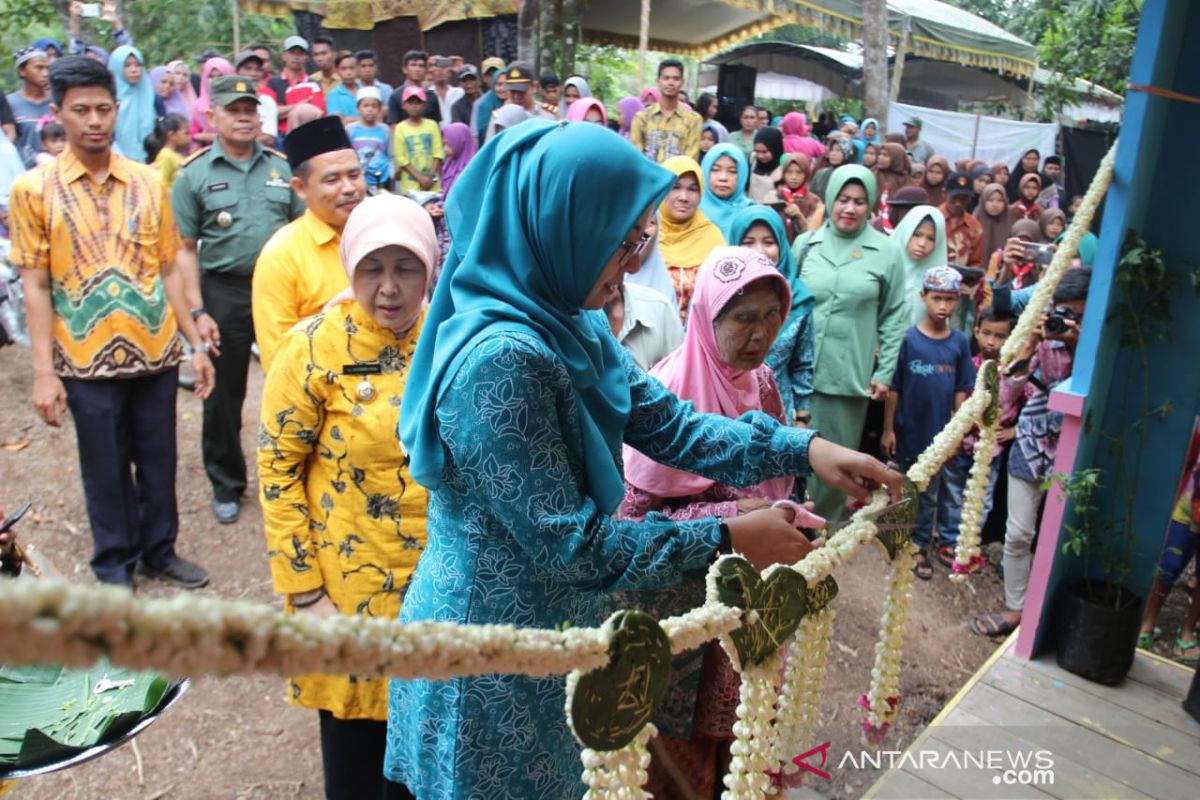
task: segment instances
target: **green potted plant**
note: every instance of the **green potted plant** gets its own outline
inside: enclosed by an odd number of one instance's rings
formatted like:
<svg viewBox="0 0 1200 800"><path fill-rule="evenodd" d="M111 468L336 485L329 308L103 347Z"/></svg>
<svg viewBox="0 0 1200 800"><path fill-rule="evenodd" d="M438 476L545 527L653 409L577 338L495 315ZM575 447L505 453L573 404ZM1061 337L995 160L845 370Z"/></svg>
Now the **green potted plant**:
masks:
<svg viewBox="0 0 1200 800"><path fill-rule="evenodd" d="M1081 578L1062 588L1057 604L1058 623L1057 662L1063 668L1096 682L1110 685L1120 682L1132 667L1144 598L1128 588L1139 524L1147 524L1135 518L1134 509L1145 456L1147 427L1154 420L1161 422L1174 408L1170 400L1151 402L1148 348L1169 338L1171 281L1163 256L1130 231L1114 276L1121 295L1108 322L1120 325L1120 349L1131 353L1131 368L1123 383L1115 430L1099 432L1114 463L1112 470L1086 469L1067 475L1056 473L1047 482L1058 485L1073 514L1063 528L1062 554L1081 559Z"/></svg>

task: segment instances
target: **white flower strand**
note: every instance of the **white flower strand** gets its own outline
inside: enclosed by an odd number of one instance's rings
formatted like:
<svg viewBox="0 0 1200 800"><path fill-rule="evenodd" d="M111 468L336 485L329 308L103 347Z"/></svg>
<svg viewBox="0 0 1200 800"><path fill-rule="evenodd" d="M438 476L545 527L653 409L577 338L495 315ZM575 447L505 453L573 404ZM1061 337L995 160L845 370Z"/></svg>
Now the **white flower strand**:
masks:
<svg viewBox="0 0 1200 800"><path fill-rule="evenodd" d="M1110 149L1100 164L1083 200L1049 266L1039 280L1026 308L1022 313L1012 333L1001 350L1000 362L1006 369L1025 349L1040 322L1044 310L1050 305L1061 278L1069 268L1078 251L1079 243L1090 228L1094 216L1113 178L1113 168L1118 142L1114 141Z"/></svg>
<svg viewBox="0 0 1200 800"><path fill-rule="evenodd" d="M776 651L762 663L741 671L740 701L737 707L737 721L732 729L736 739L730 746L731 760L729 773L724 777L725 790L722 794L722 800L764 800L771 785L771 776L767 773L771 766L771 733L778 693L775 681L779 673L781 651ZM722 636L722 644L728 654L733 648Z"/></svg>
<svg viewBox="0 0 1200 800"><path fill-rule="evenodd" d="M227 675L254 673L284 675L319 673L438 679L488 673L542 676L601 667L608 663L608 637L601 629L571 628L561 632L500 625L462 625L445 622L401 623L392 619L340 616L324 619L305 614L286 614L267 605L184 594L165 599L136 598L125 589L103 586L72 586L54 581L0 581L0 652L8 663L89 666L104 656L116 665L137 669L152 669L175 676L208 674Z"/></svg>
<svg viewBox="0 0 1200 800"><path fill-rule="evenodd" d="M963 505L958 540L956 544L955 561L949 579L955 583L965 582L978 567L982 558L981 541L981 532L984 522L984 507L987 489L991 476L991 465L993 461L997 436L996 426L982 425L979 438L976 443L972 467L963 497Z"/></svg>
<svg viewBox="0 0 1200 800"><path fill-rule="evenodd" d="M908 608L912 593L913 569L917 547L910 542L900 549L892 563L888 592L885 598L881 624L880 638L876 645L870 688L864 697L867 714L864 720L864 735L870 744L880 744L899 708L899 682L904 630L906 626Z"/></svg>
<svg viewBox="0 0 1200 800"><path fill-rule="evenodd" d="M829 607L805 617L788 650L784 678L780 688L773 734L771 771L785 775L795 774L800 769L791 759L809 748L818 718L823 684L826 672L826 660L832 637L832 625L835 612ZM776 795L778 787L773 787L771 793Z"/></svg>
<svg viewBox="0 0 1200 800"><path fill-rule="evenodd" d="M659 625L671 640L671 651L673 655L693 650L712 640L737 628L741 625L742 610L724 605L710 600L703 605L684 614L662 620Z"/></svg>
<svg viewBox="0 0 1200 800"><path fill-rule="evenodd" d="M646 723L633 741L624 747L613 751L596 751L589 748L582 749L581 756L584 767L581 780L588 787L583 800L643 800L649 796L643 787L648 779L648 772L651 758L648 748L648 741L658 733L653 723Z"/></svg>
<svg viewBox="0 0 1200 800"><path fill-rule="evenodd" d="M931 443L907 472L907 476L921 491L925 491L930 480L955 453L959 448L964 437L981 419L991 400L991 393L984 384L983 371L980 371L973 393L955 413L945 427L936 435Z"/></svg>

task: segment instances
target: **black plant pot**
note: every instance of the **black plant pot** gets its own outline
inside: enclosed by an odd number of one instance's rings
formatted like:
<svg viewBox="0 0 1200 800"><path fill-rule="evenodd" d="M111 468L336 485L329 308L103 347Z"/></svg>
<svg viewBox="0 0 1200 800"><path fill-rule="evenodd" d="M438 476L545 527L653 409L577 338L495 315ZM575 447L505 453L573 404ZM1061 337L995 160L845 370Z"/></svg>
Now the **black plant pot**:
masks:
<svg viewBox="0 0 1200 800"><path fill-rule="evenodd" d="M1058 606L1058 630L1056 659L1059 666L1088 680L1107 685L1117 684L1125 677L1133 664L1141 618L1142 598L1121 587L1114 589L1096 581L1078 581L1061 590Z"/></svg>

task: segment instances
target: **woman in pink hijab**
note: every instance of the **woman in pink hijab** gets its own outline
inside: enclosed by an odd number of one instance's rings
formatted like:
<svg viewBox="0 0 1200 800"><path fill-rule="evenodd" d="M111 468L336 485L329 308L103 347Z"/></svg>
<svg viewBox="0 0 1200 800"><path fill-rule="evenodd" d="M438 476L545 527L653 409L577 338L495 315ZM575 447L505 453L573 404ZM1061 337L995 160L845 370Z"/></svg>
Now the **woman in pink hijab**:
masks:
<svg viewBox="0 0 1200 800"><path fill-rule="evenodd" d="M799 112L789 112L782 120L780 127L784 135L784 149L786 153L802 153L814 163L825 155L825 147L819 142L810 136L811 129L808 124L806 115Z"/></svg>
<svg viewBox="0 0 1200 800"><path fill-rule="evenodd" d="M765 358L791 308L791 286L765 255L745 247L716 247L699 268L687 331L682 345L649 371L682 400L693 402L697 411L748 420L763 413L785 424L783 402ZM654 719L662 747L651 763L648 789L656 797L711 797L719 782L736 717L738 676L716 642L674 660L671 683ZM741 489L660 465L628 446L624 447L626 494L619 511L623 518L640 520L653 511L676 520L733 517L789 498L794 484L791 478L774 479ZM704 576L685 576L682 583L661 592L629 598L660 620L705 602ZM631 607L624 596L621 607Z"/></svg>
<svg viewBox="0 0 1200 800"><path fill-rule="evenodd" d="M213 77L220 75L234 75L234 68L225 58L215 57L206 60L201 69L200 89L199 96L195 103L191 120L191 137L198 146L206 146L212 144L216 137L215 130L208 119L207 113L211 106L211 89L210 82Z"/></svg>
<svg viewBox="0 0 1200 800"><path fill-rule="evenodd" d="M607 112L603 102L593 97L585 97L576 101L567 108L567 121L596 123L607 126Z"/></svg>
<svg viewBox="0 0 1200 800"><path fill-rule="evenodd" d="M642 103L647 106L661 102L661 95L658 89L651 87L643 90L639 97Z"/></svg>

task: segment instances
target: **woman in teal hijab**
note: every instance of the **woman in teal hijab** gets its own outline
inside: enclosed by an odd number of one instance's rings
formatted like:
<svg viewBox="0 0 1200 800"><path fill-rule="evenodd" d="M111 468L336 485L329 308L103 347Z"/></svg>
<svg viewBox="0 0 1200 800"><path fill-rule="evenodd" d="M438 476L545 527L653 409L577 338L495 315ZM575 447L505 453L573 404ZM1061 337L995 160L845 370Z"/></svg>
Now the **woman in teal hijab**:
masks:
<svg viewBox="0 0 1200 800"><path fill-rule="evenodd" d="M494 136L462 173L445 206L453 243L416 349L400 413L399 433L414 478L430 491L428 542L405 595L400 618L548 628L601 624L605 592L656 589L679 582L684 572L707 568L723 539L720 519L629 521L613 518L624 491L619 452L623 441L664 464L741 486L812 469L856 493L853 476L898 487L900 478L869 461L754 411L737 420L697 413L640 370L612 336L601 306L626 272L636 271L647 220L674 183L674 175L645 158L618 135L597 125L533 120ZM424 800L460 798L576 798L581 795L579 749L566 722L563 676L488 675L444 680L392 681L385 774ZM806 549L782 509L765 509L724 521L734 549L760 543L785 564ZM769 560L746 553L760 568Z"/></svg>
<svg viewBox="0 0 1200 800"><path fill-rule="evenodd" d="M154 130L156 119L154 99L155 91L146 75L144 59L136 47L127 45L116 48L110 56L107 67L116 80L119 108L114 137L119 153L142 164L146 159L144 140Z"/></svg>
<svg viewBox="0 0 1200 800"><path fill-rule="evenodd" d="M910 309L910 324L916 325L925 314L925 308L921 295L924 273L934 266L945 266L949 263L944 214L934 206L920 205L910 210L896 226L891 239L906 276L906 300Z"/></svg>
<svg viewBox="0 0 1200 800"><path fill-rule="evenodd" d="M884 140L877 119L873 118L865 118L862 122L860 129L860 137L864 144L865 151L865 144L882 144Z"/></svg>
<svg viewBox="0 0 1200 800"><path fill-rule="evenodd" d="M701 164L703 185L700 203L700 209L709 220L719 228L729 244L738 244L731 238L731 227L734 217L741 209L755 205L746 195L746 188L750 172L745 154L735 145L726 143L713 146L705 156ZM727 173L731 165L736 171L731 192L720 198L711 181L713 171L722 159L727 159L719 166L723 174Z"/></svg>
<svg viewBox="0 0 1200 800"><path fill-rule="evenodd" d="M772 368L783 403L786 419L807 425L812 392L813 352L812 312L814 301L812 293L796 271L794 258L788 246L785 228L779 213L768 207L755 205L736 213L731 226L730 243L758 250L775 262L776 267L789 281L792 291L791 310L766 358L766 364Z"/></svg>
<svg viewBox="0 0 1200 800"><path fill-rule="evenodd" d="M814 295L813 324L814 338L812 424L822 437L850 448L859 446L870 399L884 400L893 377L903 336L909 322L904 271L890 239L866 223L876 200L876 182L869 169L853 164L834 169L824 195L829 216L821 227L797 237L792 248L798 272ZM808 481L819 514L836 520L844 515L845 505L840 493L821 481Z"/></svg>

